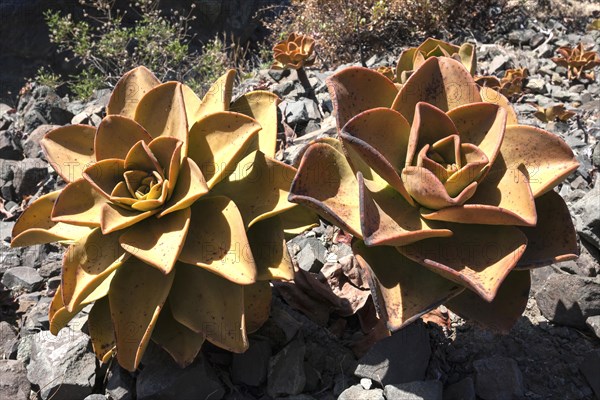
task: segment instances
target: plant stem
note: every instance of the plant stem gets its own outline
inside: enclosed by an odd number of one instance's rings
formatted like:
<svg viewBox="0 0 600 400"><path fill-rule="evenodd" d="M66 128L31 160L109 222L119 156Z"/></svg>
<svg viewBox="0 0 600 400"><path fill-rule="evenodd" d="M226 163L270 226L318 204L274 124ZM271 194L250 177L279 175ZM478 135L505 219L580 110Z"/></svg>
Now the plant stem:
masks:
<svg viewBox="0 0 600 400"><path fill-rule="evenodd" d="M319 102L313 89L311 85L305 70L301 67L296 70L298 79L303 87L305 91L305 95L316 103L321 119L323 116L319 106Z"/></svg>

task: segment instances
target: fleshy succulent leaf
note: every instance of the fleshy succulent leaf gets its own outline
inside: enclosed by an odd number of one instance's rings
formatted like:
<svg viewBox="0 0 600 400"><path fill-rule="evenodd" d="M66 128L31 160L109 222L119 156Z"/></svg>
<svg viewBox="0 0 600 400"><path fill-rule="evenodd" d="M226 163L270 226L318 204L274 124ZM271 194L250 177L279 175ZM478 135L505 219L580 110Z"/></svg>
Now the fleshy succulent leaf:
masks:
<svg viewBox="0 0 600 400"><path fill-rule="evenodd" d="M125 163L123 160L115 159L106 159L95 163L90 166L83 171L83 177L105 197L110 200L112 191L123 178L123 174L125 171Z"/></svg>
<svg viewBox="0 0 600 400"><path fill-rule="evenodd" d="M389 330L396 330L401 328L464 290L463 287L434 273L405 257L390 246L381 246L369 247L360 241L353 243L353 249L362 268L368 271L374 300L378 308L378 312L382 318L386 320Z"/></svg>
<svg viewBox="0 0 600 400"><path fill-rule="evenodd" d="M119 237L119 241L122 247L129 253L166 274L170 273L183 248L188 232L191 216L191 212L188 207L179 211L171 213L159 219L155 218L149 218L142 221L129 228Z"/></svg>
<svg viewBox="0 0 600 400"><path fill-rule="evenodd" d="M114 330L112 322L109 302L108 297L105 297L96 301L91 308L88 319L88 328L92 342L92 346L97 358L103 363L107 363L112 356L116 345Z"/></svg>
<svg viewBox="0 0 600 400"><path fill-rule="evenodd" d="M209 192L206 182L199 167L192 159L185 157L182 162L179 168L178 175L174 190L172 196L166 204L164 210L159 214L159 218L169 214L169 213L187 208L195 202L195 201Z"/></svg>
<svg viewBox="0 0 600 400"><path fill-rule="evenodd" d="M326 82L335 108L337 112L336 120L338 129L341 129L351 118L360 113L367 110L379 107L389 107L392 103L398 91L394 83L380 73L366 68L358 67L350 67L338 72L327 78Z"/></svg>
<svg viewBox="0 0 600 400"><path fill-rule="evenodd" d="M238 353L244 352L248 347L248 341L244 319L244 288L201 267L180 263L176 266L177 274L169 299L172 313L177 321L195 332L204 334L208 341L224 349Z"/></svg>
<svg viewBox="0 0 600 400"><path fill-rule="evenodd" d="M311 145L304 154L299 168L290 190L289 200L312 209L326 219L332 221L358 238L362 237L360 228L359 197L359 186L353 171L342 153L326 143L316 143Z"/></svg>
<svg viewBox="0 0 600 400"><path fill-rule="evenodd" d="M165 178L170 182L176 183L177 181L182 161L182 143L177 139L169 137L159 137L151 141L148 146L156 158L159 164L163 169ZM169 197L171 196L175 186L170 185L169 190Z"/></svg>
<svg viewBox="0 0 600 400"><path fill-rule="evenodd" d="M48 161L52 167L67 183L82 178L82 171L96 161L94 155L94 144L95 128L85 125L70 125L55 129L47 134L40 142L42 148Z"/></svg>
<svg viewBox="0 0 600 400"><path fill-rule="evenodd" d="M101 225L102 232L106 234L129 227L155 214L161 210L155 209L143 212L129 210L108 203L102 206Z"/></svg>
<svg viewBox="0 0 600 400"><path fill-rule="evenodd" d="M117 271L111 283L108 296L110 304L111 318L113 322L117 347L117 358L121 366L130 371L135 371L140 363L142 355L151 337L153 329L161 309L171 289L175 273L165 274L134 257L130 257L127 262Z"/></svg>
<svg viewBox="0 0 600 400"><path fill-rule="evenodd" d="M83 309L85 305L81 305L76 309L71 312L67 310L63 302L61 287L59 285L51 301L49 308L49 329L52 334L56 335L71 321L73 317Z"/></svg>
<svg viewBox="0 0 600 400"><path fill-rule="evenodd" d="M276 216L282 221L283 229L286 235L297 235L313 227L319 226L320 220L317 214L313 211L307 208L299 206L296 206Z"/></svg>
<svg viewBox="0 0 600 400"><path fill-rule="evenodd" d="M185 143L187 142L188 128L184 98L181 84L177 82L168 82L157 86L147 92L137 105L134 119L138 123L154 138L161 136L173 137ZM161 113L156 111L161 109Z"/></svg>
<svg viewBox="0 0 600 400"><path fill-rule="evenodd" d="M117 114L130 118L133 118L135 114L135 108L144 95L152 89L161 83L147 68L140 66L124 74L117 83L110 97L106 110L106 115Z"/></svg>
<svg viewBox="0 0 600 400"><path fill-rule="evenodd" d="M98 127L94 140L94 153L97 161L110 158L124 159L129 151L137 142L142 141L150 143L152 138L144 128L132 119L119 115L109 115L102 120Z"/></svg>
<svg viewBox="0 0 600 400"><path fill-rule="evenodd" d="M82 178L68 184L62 190L57 198L51 213L51 217L53 221L66 223L76 225L94 227L99 227L101 222L101 210L103 205L106 204L106 199L86 180Z"/></svg>
<svg viewBox="0 0 600 400"><path fill-rule="evenodd" d="M236 73L234 69L230 69L218 79L214 83L204 96L201 102L191 101L189 95L186 95L186 106L190 103L187 111L191 122L190 127L197 121L211 114L225 111L229 111L233 90L233 86Z"/></svg>
<svg viewBox="0 0 600 400"><path fill-rule="evenodd" d="M407 150L406 161L405 166L414 165L413 161L418 151L426 145L434 143L447 137L459 133L451 118L448 117L444 111L428 103L420 102L415 105L414 113Z"/></svg>
<svg viewBox="0 0 600 400"><path fill-rule="evenodd" d="M499 289L497 294L494 299L490 302L480 298L476 293L466 290L457 296L446 302L446 306L452 311L460 316L474 321L486 328L503 333L508 333L521 316L526 307L529 296L530 282L530 276L529 271L512 271L508 275Z"/></svg>
<svg viewBox="0 0 600 400"><path fill-rule="evenodd" d="M61 191L55 191L42 196L30 204L17 221L13 228L12 234L11 247L18 247L29 246L57 241L71 241L76 240L90 232L92 228L53 221L51 218L52 209Z"/></svg>
<svg viewBox="0 0 600 400"><path fill-rule="evenodd" d="M430 238L398 249L402 254L446 278L464 286L478 294L482 298L488 301L493 300L499 287L507 275L514 267L525 250L527 240L525 236L518 228L510 226L504 226L453 224L450 227L454 236L441 238Z"/></svg>
<svg viewBox="0 0 600 400"><path fill-rule="evenodd" d="M257 273L255 261L251 252L240 211L233 201L223 196L210 197L201 199L191 206L191 221L188 236L180 255L179 260L185 263L206 269L231 281L238 284L249 284L255 282Z"/></svg>
<svg viewBox="0 0 600 400"><path fill-rule="evenodd" d="M271 288L268 281L259 281L253 284L243 286L244 296L244 314L247 333L252 333L258 330L268 319L270 314L272 294Z"/></svg>
<svg viewBox="0 0 600 400"><path fill-rule="evenodd" d="M495 104L502 108L506 111L507 115L506 120L506 125L514 125L518 124L518 120L517 115L514 109L511 105L508 99L498 91L488 87L480 87L480 95L483 102Z"/></svg>
<svg viewBox="0 0 600 400"><path fill-rule="evenodd" d="M352 118L343 128L343 132L347 134L362 140L367 143L375 149L391 164L396 168L400 169L404 167L406 162L406 154L408 146L410 131L410 126L404 117L399 113L388 108L381 107L365 111Z"/></svg>
<svg viewBox="0 0 600 400"><path fill-rule="evenodd" d="M461 106L449 111L448 115L452 120L457 129L462 143L469 143L478 147L486 156L490 164L494 163L495 159L498 154L503 140L506 123L506 111L502 108L493 104L484 102L482 103L473 103Z"/></svg>
<svg viewBox="0 0 600 400"><path fill-rule="evenodd" d="M257 222L291 209L294 205L287 200L287 193L296 172L295 168L271 158L259 151L254 151L239 162L234 171L214 188L214 193L226 196L232 199L238 207L243 218L245 224L248 228Z"/></svg>
<svg viewBox="0 0 600 400"><path fill-rule="evenodd" d="M174 359L181 368L184 368L193 362L200 350L205 340L205 336L201 333L197 333L181 324L173 317L169 301L167 301L161 311L152 335L152 340L167 351Z"/></svg>
<svg viewBox="0 0 600 400"><path fill-rule="evenodd" d="M550 191L535 199L535 205L538 217L535 227L524 227L520 229L527 236L528 242L526 250L520 259L518 266L526 268L539 267L559 262L575 259L579 254L577 238L569 210L565 202L559 194L554 191Z"/></svg>
<svg viewBox="0 0 600 400"><path fill-rule="evenodd" d="M277 140L277 107L280 101L279 97L272 93L264 91L254 91L243 95L230 105L230 111L237 112L246 115L254 119L260 124L262 128L258 136L258 149L267 156L272 158L275 157Z"/></svg>
<svg viewBox="0 0 600 400"><path fill-rule="evenodd" d="M568 145L559 137L541 129L529 126L516 125L506 127L505 136L500 150L509 168L514 168L521 164L525 165L528 175L528 180L532 190L533 196L537 198L550 190L578 168L579 164Z"/></svg>
<svg viewBox="0 0 600 400"><path fill-rule="evenodd" d="M476 193L477 187L477 182L473 182L468 185L457 195L453 197L450 196L445 186L435 174L427 168L421 167L410 166L403 169L401 177L408 192L416 202L427 208L434 209L440 209L453 206L462 205Z"/></svg>
<svg viewBox="0 0 600 400"><path fill-rule="evenodd" d="M445 112L462 105L481 101L479 89L471 76L458 61L447 57L431 57L416 71L410 77L400 90L390 108L398 111L412 124L415 112L415 106L420 102L425 102L438 108Z"/></svg>
<svg viewBox="0 0 600 400"><path fill-rule="evenodd" d="M68 311L72 312L117 269L130 257L119 245L119 234L102 235L100 228L96 228L88 235L80 239L74 244L70 246L64 257L61 279L63 302Z"/></svg>
<svg viewBox="0 0 600 400"><path fill-rule="evenodd" d="M449 236L453 233L449 229L437 228L432 224L421 218L418 209L408 203L400 194L390 187L377 191L372 191L366 186L361 174L359 173L358 178L360 190L360 206L362 229L365 243L370 246L380 245L399 246L408 244L431 237L438 237Z"/></svg>
<svg viewBox="0 0 600 400"><path fill-rule="evenodd" d="M256 281L276 280L292 280L294 277L293 265L286 245L283 230L283 224L280 216L276 216L258 222L249 229L247 234L253 256L256 264L257 272Z"/></svg>
<svg viewBox="0 0 600 400"><path fill-rule="evenodd" d="M189 145L189 156L200 168L210 189L235 169L235 165L244 154L247 147L261 128L255 120L245 115L232 112L217 112L198 120L190 130Z"/></svg>
<svg viewBox="0 0 600 400"><path fill-rule="evenodd" d="M523 165L518 165L513 169L507 165L501 154L484 180L480 183L476 192L466 203L459 206L440 209L436 211L423 209L422 214L425 219L472 224L510 225L529 226L535 225L537 218L533 195L528 183L526 171Z"/></svg>

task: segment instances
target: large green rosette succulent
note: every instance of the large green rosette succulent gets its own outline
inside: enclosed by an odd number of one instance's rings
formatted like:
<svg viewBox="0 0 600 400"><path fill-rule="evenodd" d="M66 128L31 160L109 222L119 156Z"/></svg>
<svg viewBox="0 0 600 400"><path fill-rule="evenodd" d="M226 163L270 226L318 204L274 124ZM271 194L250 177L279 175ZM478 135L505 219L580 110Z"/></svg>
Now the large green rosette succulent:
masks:
<svg viewBox="0 0 600 400"><path fill-rule="evenodd" d="M442 303L460 315L500 331L508 331L526 307L530 282L529 269L576 257L578 248L571 218L564 200L552 189L579 166L571 150L559 137L540 129L517 124L516 115L506 99L488 88L478 87L467 69L459 61L446 57L429 57L410 77L399 90L389 79L373 70L357 67L347 68L331 76L327 81L337 117L338 138L315 141L305 151L291 189L290 201L308 206L355 237L353 248L361 265L370 275L372 292L379 314L392 330L398 329Z"/></svg>
<svg viewBox="0 0 600 400"><path fill-rule="evenodd" d="M96 355L105 362L115 353L120 366L132 371L136 369L150 339L166 349L181 366L191 363L205 340L232 352L244 352L248 346L247 333L258 329L269 315L271 295L269 279L293 279L293 270L284 240L284 229L302 229L290 222L302 221L303 213L286 199L295 169L274 159L277 129L277 96L263 91L250 92L231 103L234 71L229 71L215 83L201 101L189 87L177 82L161 83L143 66L126 73L116 85L107 107L107 115L97 128L84 125L65 126L51 132L40 142L48 160L67 184L63 189L44 195L29 205L14 227L12 246L26 246L57 241L68 246L64 259L61 284L50 306L50 329L55 335L76 314L88 304L93 304L89 316L89 330Z"/></svg>

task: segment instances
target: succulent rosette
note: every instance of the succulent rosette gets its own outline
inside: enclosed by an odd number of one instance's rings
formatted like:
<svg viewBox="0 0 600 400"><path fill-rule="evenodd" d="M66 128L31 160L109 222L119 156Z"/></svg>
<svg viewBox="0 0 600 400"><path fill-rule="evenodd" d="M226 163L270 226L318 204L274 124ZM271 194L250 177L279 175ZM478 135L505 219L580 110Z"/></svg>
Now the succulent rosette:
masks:
<svg viewBox="0 0 600 400"><path fill-rule="evenodd" d="M563 46L558 49L559 57L553 57L552 61L558 65L566 68L567 70L568 79L580 79L584 77L590 80L595 80L595 75L593 69L600 65L600 55L594 51L585 49L581 41L578 45L572 48L569 46ZM590 73L585 73L588 69Z"/></svg>
<svg viewBox="0 0 600 400"><path fill-rule="evenodd" d="M275 61L271 67L275 69L285 69L283 68L298 69L313 65L315 59L314 54L315 39L309 36L296 33L291 33L288 38L276 44L273 48L273 54Z"/></svg>
<svg viewBox="0 0 600 400"><path fill-rule="evenodd" d="M409 76L427 60L432 57L450 57L456 59L462 63L473 76L476 71L477 63L475 46L470 43L464 43L460 47L437 39L429 38L417 47L408 48L402 52L398 60L396 68L396 79L401 84L405 83Z"/></svg>
<svg viewBox="0 0 600 400"><path fill-rule="evenodd" d="M107 115L98 126L72 125L59 128L47 134L41 144L49 162L67 183L63 189L40 197L27 208L14 227L12 246L25 246L56 241L68 245L63 264L61 284L50 306L50 329L55 335L76 314L88 304L93 304L89 313L89 330L96 355L104 362L115 353L119 364L129 370L135 370L150 339L163 346L182 367L192 362L205 340L230 351L243 352L248 348L247 332L257 330L269 315L271 295L269 279L293 279L293 269L285 247L284 228L291 228L303 217L286 198L295 169L274 159L277 129L277 96L263 91L249 92L231 104L234 70L217 80L201 101L188 86L175 82L161 83L143 66L126 73L116 85L107 107Z"/></svg>
<svg viewBox="0 0 600 400"><path fill-rule="evenodd" d="M312 142L304 153L290 192L290 201L306 205L355 237L353 248L360 264L370 275L372 293L380 315L392 330L398 329L438 305L444 304L455 313L500 331L507 331L518 319L526 305L530 283L529 269L576 257L578 250L573 225L565 201L552 189L578 167L572 151L559 137L540 129L516 124L515 114L504 97L492 99L489 90L476 85L469 71L458 61L445 57L431 57L424 62L399 90L389 79L375 71L359 67L347 68L331 76L327 81L337 117L338 138Z"/></svg>

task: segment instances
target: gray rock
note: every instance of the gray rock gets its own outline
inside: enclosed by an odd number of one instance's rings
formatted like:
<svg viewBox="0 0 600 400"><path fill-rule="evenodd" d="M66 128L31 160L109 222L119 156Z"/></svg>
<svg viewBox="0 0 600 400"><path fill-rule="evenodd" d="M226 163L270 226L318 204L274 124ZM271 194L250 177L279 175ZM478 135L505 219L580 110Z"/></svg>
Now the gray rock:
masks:
<svg viewBox="0 0 600 400"><path fill-rule="evenodd" d="M297 337L269 360L269 367L267 391L270 396L274 397L284 395L293 395L300 394L304 389L306 382L306 377L304 369L304 358L306 350L306 346L301 339Z"/></svg>
<svg viewBox="0 0 600 400"><path fill-rule="evenodd" d="M288 102L285 108L285 118L287 123L292 127L298 124L307 123L309 120L308 111L306 107L306 102L299 100L301 101L296 101Z"/></svg>
<svg viewBox="0 0 600 400"><path fill-rule="evenodd" d="M133 394L135 385L132 377L130 373L116 364L115 368L111 368L108 372L106 387L106 394L113 400L133 400Z"/></svg>
<svg viewBox="0 0 600 400"><path fill-rule="evenodd" d="M355 372L355 376L368 378L383 385L402 383L424 380L431 353L429 335L423 323L419 320L376 343L359 361Z"/></svg>
<svg viewBox="0 0 600 400"><path fill-rule="evenodd" d="M503 70L507 68L506 67L509 61L508 57L504 55L496 55L492 60L488 66L488 72L489 74L493 74L497 71Z"/></svg>
<svg viewBox="0 0 600 400"><path fill-rule="evenodd" d="M55 129L59 127L59 125L41 125L30 133L24 141L22 145L25 157L31 158L35 158L39 157L42 151L40 144L41 139L43 139L46 134Z"/></svg>
<svg viewBox="0 0 600 400"><path fill-rule="evenodd" d="M28 333L32 334L40 331L44 331L49 330L49 323L48 310L50 306L51 301L51 297L43 297L25 314L24 322L21 328L21 333Z"/></svg>
<svg viewBox="0 0 600 400"><path fill-rule="evenodd" d="M600 338L600 315L594 315L596 316L591 316L586 319L586 323L589 328L593 331L596 336L596 337Z"/></svg>
<svg viewBox="0 0 600 400"><path fill-rule="evenodd" d="M582 198L573 204L572 208L576 215L575 224L577 230L581 237L597 249L600 249L600 213L598 213L598 207L600 196L600 179L598 179L593 189L590 191Z"/></svg>
<svg viewBox="0 0 600 400"><path fill-rule="evenodd" d="M23 266L19 267L15 267L8 270L3 276L1 282L7 287L14 291L21 290L31 292L40 287L43 282L43 279L34 268Z"/></svg>
<svg viewBox="0 0 600 400"><path fill-rule="evenodd" d="M545 80L542 78L530 78L527 83L525 87L533 92L533 93L538 94L543 94L546 92L545 87Z"/></svg>
<svg viewBox="0 0 600 400"><path fill-rule="evenodd" d="M145 364L137 378L136 391L138 400L179 399L192 399L192 398L217 400L223 398L225 391L220 381L204 357L199 357L197 361L184 369L178 367L168 354L161 351L161 355L153 357L149 364Z"/></svg>
<svg viewBox="0 0 600 400"><path fill-rule="evenodd" d="M29 400L30 384L27 379L27 375L26 370L22 362L18 360L0 360L0 399L21 400Z"/></svg>
<svg viewBox="0 0 600 400"><path fill-rule="evenodd" d="M7 358L15 358L12 356L16 355L16 350L18 342L17 337L17 332L15 328L6 321L0 321L0 359Z"/></svg>
<svg viewBox="0 0 600 400"><path fill-rule="evenodd" d="M0 117L2 117L11 110L13 109L12 107L6 104L2 103L0 103Z"/></svg>
<svg viewBox="0 0 600 400"><path fill-rule="evenodd" d="M590 278L574 275L554 273L547 278L545 283L541 290L539 290L535 296L538 306L544 317L553 322L582 329L586 329L586 320L588 317L600 314L600 277Z"/></svg>
<svg viewBox="0 0 600 400"><path fill-rule="evenodd" d="M511 44L518 45L528 45L535 33L532 29L526 29L522 31L521 30L517 31L510 32L508 35L508 39Z"/></svg>
<svg viewBox="0 0 600 400"><path fill-rule="evenodd" d="M279 84L275 85L271 88L273 93L274 93L283 98L285 96L289 95L295 88L295 83L289 80L286 80L286 81L278 83Z"/></svg>
<svg viewBox="0 0 600 400"><path fill-rule="evenodd" d="M382 389L374 389L368 390L364 389L361 385L355 385L345 390L339 395L338 400L385 400Z"/></svg>
<svg viewBox="0 0 600 400"><path fill-rule="evenodd" d="M592 162L594 166L599 167L600 167L600 141L597 141L593 149L592 156Z"/></svg>
<svg viewBox="0 0 600 400"><path fill-rule="evenodd" d="M400 384L386 385L384 388L384 395L387 400L442 400L443 386L441 382L436 380L429 380L427 381L418 381Z"/></svg>
<svg viewBox="0 0 600 400"><path fill-rule="evenodd" d="M278 82L282 79L289 76L291 72L290 71L289 69L285 69L281 70L270 69L268 72L268 75L277 82Z"/></svg>
<svg viewBox="0 0 600 400"><path fill-rule="evenodd" d="M544 42L546 38L544 34L540 33L535 33L531 38L529 43L531 48L536 48Z"/></svg>
<svg viewBox="0 0 600 400"><path fill-rule="evenodd" d="M48 174L48 165L44 160L37 158L27 158L21 161L20 161L14 174L13 184L17 195L21 197L34 194L37 192L39 184L47 178Z"/></svg>
<svg viewBox="0 0 600 400"><path fill-rule="evenodd" d="M22 153L16 143L11 130L6 130L4 131L0 131L0 158L7 160L21 160L23 157Z"/></svg>
<svg viewBox="0 0 600 400"><path fill-rule="evenodd" d="M473 367L475 371L475 390L477 395L484 400L512 400L524 397L523 377L520 370L515 360L505 357L496 356L488 358L477 360L473 362Z"/></svg>
<svg viewBox="0 0 600 400"><path fill-rule="evenodd" d="M30 363L31 353L32 349L33 335L27 335L22 337L18 340L17 349L17 354L16 359L21 361L26 364Z"/></svg>
<svg viewBox="0 0 600 400"><path fill-rule="evenodd" d="M474 382L471 377L467 377L457 382L447 386L444 390L443 395L444 400L475 400L476 398Z"/></svg>
<svg viewBox="0 0 600 400"><path fill-rule="evenodd" d="M321 116L318 105L314 100L310 99L304 99L302 101L305 103L305 107L307 111L308 119L311 121L320 120Z"/></svg>
<svg viewBox="0 0 600 400"><path fill-rule="evenodd" d="M585 377L597 398L600 398L600 381L599 377L600 373L600 349L596 349L588 353L584 358L579 367L580 370Z"/></svg>
<svg viewBox="0 0 600 400"><path fill-rule="evenodd" d="M241 354L233 354L231 369L231 378L234 383L240 383L252 386L258 386L265 382L267 377L269 361L272 354L271 346L269 342L265 340L255 340L251 339L249 347L247 351Z"/></svg>
<svg viewBox="0 0 600 400"><path fill-rule="evenodd" d="M304 241L303 246L296 256L298 266L305 271L318 272L326 261L326 249L323 243L318 238L309 237Z"/></svg>
<svg viewBox="0 0 600 400"><path fill-rule="evenodd" d="M548 43L543 43L536 48L536 52L540 57L544 58L551 57L554 53L554 47Z"/></svg>
<svg viewBox="0 0 600 400"><path fill-rule="evenodd" d="M12 268L17 267L21 265L21 261L19 256L20 250L16 248L6 248L3 243L0 248L1 249L0 254L0 275L4 274L7 271ZM3 237L7 232L2 232ZM10 232L7 233L10 235Z"/></svg>
<svg viewBox="0 0 600 400"><path fill-rule="evenodd" d="M41 332L31 336L32 340L31 351L31 359L27 369L27 376L30 382L40 388L40 397L44 400L68 400L85 397L90 394L94 385L96 376L96 358L90 350L90 339L86 334L66 328L61 331L58 336L54 336L47 331Z"/></svg>
<svg viewBox="0 0 600 400"><path fill-rule="evenodd" d="M88 396L83 400L106 400L108 399L105 395L99 394L92 394Z"/></svg>
<svg viewBox="0 0 600 400"><path fill-rule="evenodd" d="M30 95L21 97L16 111L22 116L22 130L27 133L31 132L40 125L48 124L65 125L71 121L73 114L67 110L66 103L50 88L43 86L39 86L33 89Z"/></svg>

